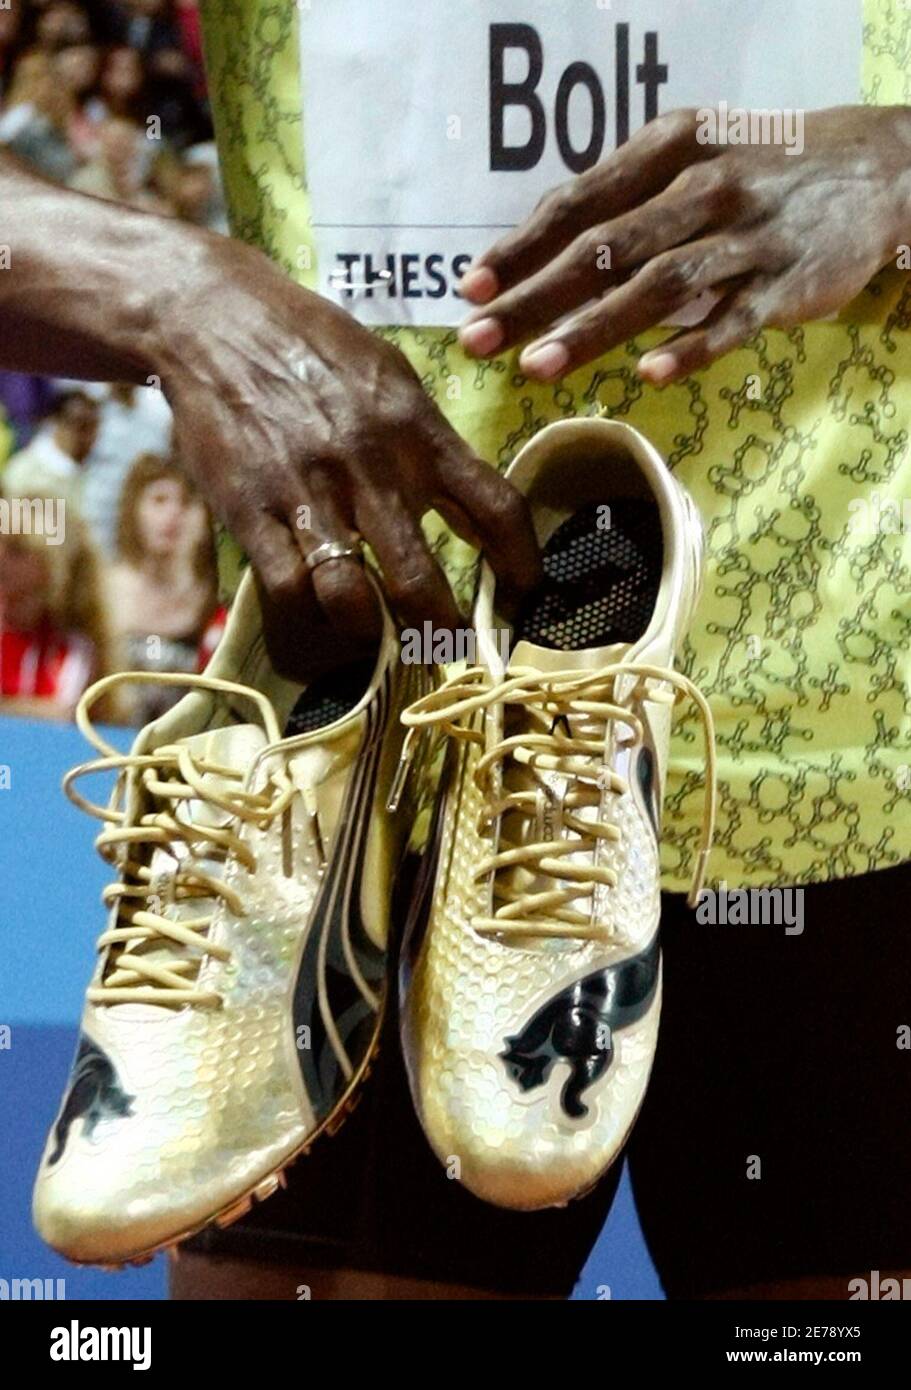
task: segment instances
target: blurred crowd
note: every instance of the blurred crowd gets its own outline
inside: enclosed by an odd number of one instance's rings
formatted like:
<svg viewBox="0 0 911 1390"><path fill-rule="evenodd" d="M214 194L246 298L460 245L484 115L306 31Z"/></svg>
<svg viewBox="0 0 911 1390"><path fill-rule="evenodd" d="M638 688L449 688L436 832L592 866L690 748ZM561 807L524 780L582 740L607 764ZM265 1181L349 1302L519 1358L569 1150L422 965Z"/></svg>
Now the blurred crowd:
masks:
<svg viewBox="0 0 911 1390"><path fill-rule="evenodd" d="M183 474L173 449L171 412L160 390L123 384L98 385L46 379L0 370L0 711L68 719L89 682L120 670L197 671L204 668L224 621L219 607L212 525L206 507ZM0 144L45 177L79 191L227 232L207 99L196 0L0 0ZM139 724L163 711L182 692L151 681L113 688L98 713L112 720Z"/></svg>

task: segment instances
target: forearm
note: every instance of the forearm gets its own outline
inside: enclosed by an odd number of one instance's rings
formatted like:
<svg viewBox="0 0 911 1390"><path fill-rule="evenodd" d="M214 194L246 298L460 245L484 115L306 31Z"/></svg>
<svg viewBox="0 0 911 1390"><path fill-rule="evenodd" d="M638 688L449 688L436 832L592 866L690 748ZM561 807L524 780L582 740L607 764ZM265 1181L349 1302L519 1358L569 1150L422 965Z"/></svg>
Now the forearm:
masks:
<svg viewBox="0 0 911 1390"><path fill-rule="evenodd" d="M8 369L93 380L144 382L158 370L161 330L178 274L192 277L194 262L206 255L207 235L181 224L64 189L42 179L0 150L0 366Z"/></svg>

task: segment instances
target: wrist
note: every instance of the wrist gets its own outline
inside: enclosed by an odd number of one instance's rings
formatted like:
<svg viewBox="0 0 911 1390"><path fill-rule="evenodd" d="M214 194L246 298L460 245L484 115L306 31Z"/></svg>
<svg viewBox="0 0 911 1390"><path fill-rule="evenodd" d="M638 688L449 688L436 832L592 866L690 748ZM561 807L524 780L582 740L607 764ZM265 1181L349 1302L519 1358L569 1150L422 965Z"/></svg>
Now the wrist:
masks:
<svg viewBox="0 0 911 1390"><path fill-rule="evenodd" d="M213 242L223 240L201 229L167 218L144 218L137 240L127 233L124 254L130 267L121 296L123 346L146 385L149 377L157 378L153 384L164 386L180 369L193 346L184 344L184 338L199 331L200 321L192 306L202 307L215 285Z"/></svg>
<svg viewBox="0 0 911 1390"><path fill-rule="evenodd" d="M267 311L269 296L262 291L279 271L264 254L239 241L184 224L169 223L163 228L161 254L168 268L151 290L143 308L148 318L143 348L167 396L192 381L219 390L231 348L242 352L244 340Z"/></svg>
<svg viewBox="0 0 911 1390"><path fill-rule="evenodd" d="M13 370L76 378L141 383L157 372L169 305L178 293L182 266L205 233L163 218L55 187L0 152L0 204L3 238L9 249L9 266L0 277L0 365Z"/></svg>

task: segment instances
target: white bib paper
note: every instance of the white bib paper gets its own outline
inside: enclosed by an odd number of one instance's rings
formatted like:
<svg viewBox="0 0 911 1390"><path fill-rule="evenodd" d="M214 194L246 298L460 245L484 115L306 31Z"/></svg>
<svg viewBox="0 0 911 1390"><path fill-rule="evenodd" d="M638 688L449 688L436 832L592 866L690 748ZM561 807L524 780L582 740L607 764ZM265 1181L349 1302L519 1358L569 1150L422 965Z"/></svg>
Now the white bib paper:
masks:
<svg viewBox="0 0 911 1390"><path fill-rule="evenodd" d="M550 0L299 0L306 156L319 289L368 324L453 325L467 310L455 287L471 258L527 217L543 194L608 155L654 116L681 106L801 111L858 101L862 44L860 0Z"/></svg>

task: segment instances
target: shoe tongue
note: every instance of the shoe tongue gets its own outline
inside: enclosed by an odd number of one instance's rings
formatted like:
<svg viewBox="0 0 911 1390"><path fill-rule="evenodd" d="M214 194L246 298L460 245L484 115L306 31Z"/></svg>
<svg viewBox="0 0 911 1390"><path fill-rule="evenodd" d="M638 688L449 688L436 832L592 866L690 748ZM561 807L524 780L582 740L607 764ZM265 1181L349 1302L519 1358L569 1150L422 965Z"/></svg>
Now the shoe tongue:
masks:
<svg viewBox="0 0 911 1390"><path fill-rule="evenodd" d="M237 724L185 737L177 741L177 745L188 749L194 759L202 763L217 764L245 775L259 752L268 742L264 728L255 724ZM230 812L208 800L196 798L176 804L176 818L190 824L216 826L224 825L232 818ZM216 772L201 772L201 786L219 794L238 792L244 785L242 778L225 776Z"/></svg>
<svg viewBox="0 0 911 1390"><path fill-rule="evenodd" d="M537 776L519 762L511 759L505 769L504 788L509 791L548 789L550 801L542 805L538 815L507 813L502 824L511 844L533 843L542 839L570 840L578 838L563 822L563 797L574 785L573 779L554 771L539 770ZM513 647L506 677L527 666L543 673L578 669L580 675L623 661L629 655L630 645L625 643L574 651L546 648L522 639ZM535 874L527 867L512 871L511 885L526 895L572 886L571 881ZM540 733L542 726L517 704L509 706L503 735L509 737L528 732ZM551 952L575 949L577 942L543 938L523 940L523 948ZM595 805L573 808L575 819L595 821L599 818L599 807ZM581 894L564 905L587 915L591 912L592 899ZM568 862L584 867L592 862L592 851L581 851L568 857ZM581 734L573 715L559 721L563 732L572 735Z"/></svg>

